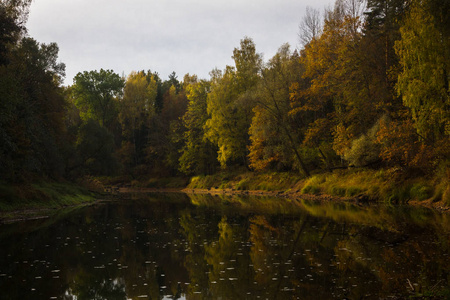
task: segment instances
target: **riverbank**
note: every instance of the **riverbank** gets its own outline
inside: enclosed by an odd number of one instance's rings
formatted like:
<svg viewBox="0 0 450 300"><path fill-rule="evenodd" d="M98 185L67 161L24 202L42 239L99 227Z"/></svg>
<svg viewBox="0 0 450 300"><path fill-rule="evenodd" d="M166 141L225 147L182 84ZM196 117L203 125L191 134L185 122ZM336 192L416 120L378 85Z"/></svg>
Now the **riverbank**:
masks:
<svg viewBox="0 0 450 300"><path fill-rule="evenodd" d="M371 202L403 203L422 202L429 202L444 206L450 206L450 186L449 177L444 176L426 177L407 177L399 169L390 169L372 170L362 169L360 170L337 170L332 173L315 174L305 179L292 176L288 173L254 174L249 173L235 177L227 183L227 187L239 190L273 190L296 195L326 195L339 198L358 198L362 201ZM188 187L200 187L206 180L193 178Z"/></svg>
<svg viewBox="0 0 450 300"><path fill-rule="evenodd" d="M31 184L14 185L0 184L0 223L6 221L39 218L65 207L89 204L93 203L99 199L108 197L112 194L123 194L139 192L177 192L219 195L246 195L280 197L295 199L303 199L320 202L342 202L371 203L375 202L398 203L424 206L443 211L450 211L450 190L449 177L443 176L437 176L430 178L418 177L414 178L406 177L398 170L393 169L385 170L341 170L330 173L316 174L306 179L296 173L279 172L267 173L257 173L238 169L207 176L162 178L154 178L129 181L124 178L89 178L77 183L62 182L43 182Z"/></svg>
<svg viewBox="0 0 450 300"><path fill-rule="evenodd" d="M238 169L205 176L199 176L193 177L188 180L178 178L144 179L122 186L120 190L126 192L138 189L150 191L182 191L188 193L194 193L259 195L294 198L311 199L317 201L352 201L360 203L381 202L396 204L407 204L420 205L444 210L448 210L450 206L450 185L449 181L450 175L446 173L429 177L413 177L404 175L399 169L391 169L369 170L365 169L355 170L337 170L331 173L316 174L306 179L297 173L280 172L266 173L257 173ZM110 180L107 184L118 184Z"/></svg>
<svg viewBox="0 0 450 300"><path fill-rule="evenodd" d="M47 217L49 215L59 210L64 208L89 204L93 203L99 198L99 194L95 192L76 184L68 182L56 182L43 181L35 183L11 184L0 183L0 223Z"/></svg>

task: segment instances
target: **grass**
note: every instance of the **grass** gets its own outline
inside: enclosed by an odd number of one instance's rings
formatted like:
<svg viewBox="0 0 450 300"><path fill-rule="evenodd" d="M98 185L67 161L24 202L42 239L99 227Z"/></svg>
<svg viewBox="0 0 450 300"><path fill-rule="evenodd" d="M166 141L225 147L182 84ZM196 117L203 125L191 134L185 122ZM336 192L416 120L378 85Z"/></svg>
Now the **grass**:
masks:
<svg viewBox="0 0 450 300"><path fill-rule="evenodd" d="M393 168L376 170L365 169L347 170L339 170L329 173L317 174L305 179L299 174L287 172L283 173L259 173L242 170L227 171L207 176L196 176L191 178L188 188L199 189L217 188L222 189L276 191L299 191L304 194L324 194L342 197L354 197L362 194L373 200L391 203L406 203L410 201L440 201L450 207L450 183L447 169L431 178L420 177L410 178L404 175L401 170Z"/></svg>
<svg viewBox="0 0 450 300"><path fill-rule="evenodd" d="M275 172L269 173L262 173L250 172L246 170L238 169L237 170L225 171L212 175L192 177L187 187L195 189L207 189L211 188L243 190L262 190L266 191L285 190L291 189L302 177L298 174L286 172L287 173L279 173Z"/></svg>
<svg viewBox="0 0 450 300"><path fill-rule="evenodd" d="M132 186L137 187L170 188L213 189L254 190L271 191L287 191L318 195L323 194L342 197L354 197L362 194L372 200L393 203L406 203L410 201L424 201L439 202L450 207L450 169L446 164L434 176L426 177L407 177L402 170L396 168L375 170L369 169L358 169L336 170L331 173L316 174L306 179L298 173L290 172L273 172L263 173L251 172L244 168L228 169L212 175L206 175L195 176L189 179L183 177L161 178L154 178L132 181Z"/></svg>
<svg viewBox="0 0 450 300"><path fill-rule="evenodd" d="M49 182L42 182L30 184L11 185L2 182L0 185L0 212L9 212L19 210L46 209L52 209L81 204L95 201L95 197L96 195L81 187L71 183Z"/></svg>
<svg viewBox="0 0 450 300"><path fill-rule="evenodd" d="M450 188L448 180L445 176L436 176L430 179L425 177L411 178L406 177L395 169L384 169L380 170L342 170L331 173L315 175L305 180L300 191L305 194L327 194L342 197L352 197L363 194L373 199L385 202L394 203L406 203L412 200L421 201L432 199L432 201L442 201L450 206Z"/></svg>

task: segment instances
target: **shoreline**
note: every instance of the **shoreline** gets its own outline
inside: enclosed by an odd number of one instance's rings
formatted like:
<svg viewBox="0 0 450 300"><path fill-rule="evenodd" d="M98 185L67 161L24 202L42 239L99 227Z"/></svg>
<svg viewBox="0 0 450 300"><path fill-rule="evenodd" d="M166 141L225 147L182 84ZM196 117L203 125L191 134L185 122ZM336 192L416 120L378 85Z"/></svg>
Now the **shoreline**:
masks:
<svg viewBox="0 0 450 300"><path fill-rule="evenodd" d="M123 195L137 193L174 193L237 196L271 197L288 199L296 201L305 200L321 203L328 203L332 202L339 203L352 203L360 205L366 205L383 203L385 202L370 198L366 195L362 194L350 197L342 197L325 194L302 194L299 190L291 191L285 191L277 190L273 191L259 190L252 190L220 189L212 188L208 189L186 188L142 188L120 187L108 193L99 194L97 199L93 201L82 202L74 205L62 205L58 207L40 208L28 208L6 211L0 211L0 225L13 223L30 220L45 219L63 210L72 208L92 205L107 201L120 200ZM450 207L446 207L441 202L423 201L409 201L406 205L429 208L442 213L450 213Z"/></svg>
<svg viewBox="0 0 450 300"><path fill-rule="evenodd" d="M381 204L386 203L380 200L373 199L364 194L348 197L342 197L325 194L302 194L299 190L293 191L286 191L278 190L274 191L256 190L217 189L213 188L209 189L183 188L135 188L123 187L118 189L118 194L137 193L174 193L197 194L222 195L231 196L235 195L242 196L261 196L283 198L294 200L307 200L322 203L337 202L335 203L343 202L361 204ZM419 201L415 200L407 202L405 205L430 208L443 213L450 213L450 207L444 205L440 202L433 202L430 200Z"/></svg>

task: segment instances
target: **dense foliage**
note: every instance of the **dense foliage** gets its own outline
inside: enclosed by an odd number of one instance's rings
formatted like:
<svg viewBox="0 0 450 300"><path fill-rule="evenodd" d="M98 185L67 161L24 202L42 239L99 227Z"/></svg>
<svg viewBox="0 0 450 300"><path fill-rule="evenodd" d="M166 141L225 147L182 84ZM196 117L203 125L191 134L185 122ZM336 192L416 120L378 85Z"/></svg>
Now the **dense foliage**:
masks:
<svg viewBox="0 0 450 300"><path fill-rule="evenodd" d="M223 71L214 69L209 80L187 74L180 82L174 72L164 82L156 72L146 71L133 72L124 79L110 70L86 71L76 75L72 86L61 87L64 65L57 61L58 46L41 44L28 37L23 26L29 1L3 1L0 7L0 179L9 182L29 180L37 176L55 178L74 178L86 175L102 175L125 174L133 178L155 175L161 176L213 174L222 168L241 166L258 171L297 171L306 176L319 170L329 171L345 167L400 167L406 174L430 175L439 168L447 168L450 155L450 25L447 2L442 0L371 0L366 3L356 0L337 0L333 8L325 10L321 20L319 12L309 9L300 27L301 50L292 51L288 45L282 45L276 55L264 63L252 39L245 37L233 52L234 66L227 66Z"/></svg>

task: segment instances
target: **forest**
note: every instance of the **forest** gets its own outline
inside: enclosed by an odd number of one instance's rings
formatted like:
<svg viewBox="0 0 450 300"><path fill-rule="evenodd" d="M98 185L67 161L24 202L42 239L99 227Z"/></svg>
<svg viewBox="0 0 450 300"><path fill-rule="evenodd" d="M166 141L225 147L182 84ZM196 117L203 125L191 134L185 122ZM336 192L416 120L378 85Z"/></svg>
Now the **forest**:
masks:
<svg viewBox="0 0 450 300"><path fill-rule="evenodd" d="M0 3L0 183L5 184L21 184L39 180L74 181L87 176L120 176L131 181L144 178L211 175L235 168L257 172L291 172L307 178L315 174L350 168L395 170L408 177L437 178L442 187L439 197L450 203L450 2L443 0L336 0L333 7L320 11L308 7L299 25L300 48L294 49L287 44L282 45L273 57L266 62L250 37L244 37L231 54L235 65L211 70L209 79L202 79L194 74L187 74L181 79L174 73L164 80L155 70L138 70L123 77L111 70L93 70L77 73L71 86L63 86L65 65L58 61L58 47L57 43L43 44L29 36L25 25L31 0L7 0Z"/></svg>

